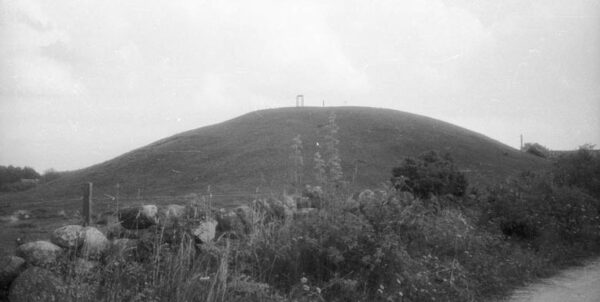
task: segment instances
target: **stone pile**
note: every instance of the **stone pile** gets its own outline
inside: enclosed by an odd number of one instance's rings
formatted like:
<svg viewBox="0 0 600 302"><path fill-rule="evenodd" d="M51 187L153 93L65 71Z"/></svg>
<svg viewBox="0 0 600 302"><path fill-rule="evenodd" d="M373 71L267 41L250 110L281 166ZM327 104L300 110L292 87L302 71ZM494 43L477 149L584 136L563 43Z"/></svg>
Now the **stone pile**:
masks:
<svg viewBox="0 0 600 302"><path fill-rule="evenodd" d="M251 206L241 206L228 210L211 211L201 210L193 206L169 205L160 209L154 205L146 205L123 209L113 214L102 215L102 222L96 226L67 225L57 228L51 233L50 240L42 240L24 243L17 247L15 256L0 257L0 288L9 289L9 301L63 301L68 299L65 282L52 271L60 261L68 260L73 272L78 275L85 275L91 272L102 263L106 264L118 261L144 261L143 246L149 242L153 242L155 234L161 232L165 234L163 241L168 242L169 238L166 234L173 232L172 241L184 232L191 236L199 244L206 244L214 240L219 232L234 236L244 236L251 233L255 225L278 219L285 220L309 216L318 213L322 197L319 187L312 188L307 196L284 196L283 200L272 198L262 199L254 201ZM94 301L93 292L89 299L84 301Z"/></svg>

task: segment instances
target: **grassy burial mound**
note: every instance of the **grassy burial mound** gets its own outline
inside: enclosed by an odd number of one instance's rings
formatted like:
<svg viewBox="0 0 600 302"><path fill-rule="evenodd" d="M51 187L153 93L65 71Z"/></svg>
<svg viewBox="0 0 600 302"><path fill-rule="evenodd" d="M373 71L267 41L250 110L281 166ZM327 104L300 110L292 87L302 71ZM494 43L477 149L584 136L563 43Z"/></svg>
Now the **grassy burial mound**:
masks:
<svg viewBox="0 0 600 302"><path fill-rule="evenodd" d="M451 124L422 116L393 110L359 107L344 107L329 108L307 107L271 109L253 112L225 122L180 133L132 151L113 159L87 168L71 172L56 180L12 199L48 200L76 198L80 195L80 184L93 181L95 196L116 195L116 183L120 184L120 197L161 195L180 196L192 192L205 192L210 185L213 195L226 194L228 199L236 199L235 195L251 195L258 189L262 192L281 192L289 180L291 146L293 138L299 135L303 143L304 170L302 183L314 183L312 158L317 149L317 143L323 139L323 128L331 112L336 114L341 162L346 180L356 189L378 186L389 178L391 168L399 163L407 156L416 156L427 150L435 150L441 153L449 153L455 160L458 167L466 173L472 185L500 180L521 170L538 170L546 165L545 161L521 152L485 136Z"/></svg>

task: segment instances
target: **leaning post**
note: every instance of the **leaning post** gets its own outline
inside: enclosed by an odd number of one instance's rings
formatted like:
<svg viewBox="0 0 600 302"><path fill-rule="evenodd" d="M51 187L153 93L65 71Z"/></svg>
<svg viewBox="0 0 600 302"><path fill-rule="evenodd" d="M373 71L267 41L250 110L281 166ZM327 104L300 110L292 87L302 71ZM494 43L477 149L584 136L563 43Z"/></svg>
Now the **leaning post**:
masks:
<svg viewBox="0 0 600 302"><path fill-rule="evenodd" d="M83 186L83 192L82 209L83 221L83 225L86 226L90 225L91 221L92 209L92 191L93 185L90 181L89 183L85 183Z"/></svg>

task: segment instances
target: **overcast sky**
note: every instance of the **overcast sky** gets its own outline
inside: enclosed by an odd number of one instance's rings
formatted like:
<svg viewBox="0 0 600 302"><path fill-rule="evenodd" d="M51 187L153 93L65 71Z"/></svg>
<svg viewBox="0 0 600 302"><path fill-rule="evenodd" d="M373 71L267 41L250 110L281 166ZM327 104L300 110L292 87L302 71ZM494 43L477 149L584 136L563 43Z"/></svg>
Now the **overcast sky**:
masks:
<svg viewBox="0 0 600 302"><path fill-rule="evenodd" d="M521 132L527 141L538 142L552 149L572 149L585 143L600 144L600 2L592 0L519 0L337 1L263 0L217 1L0 0L0 165L32 166L40 172L48 168L67 170L81 168L98 163L175 133L223 121L253 110L294 105L296 94L305 94L305 105L356 106L385 107L433 117L471 129L517 148Z"/></svg>

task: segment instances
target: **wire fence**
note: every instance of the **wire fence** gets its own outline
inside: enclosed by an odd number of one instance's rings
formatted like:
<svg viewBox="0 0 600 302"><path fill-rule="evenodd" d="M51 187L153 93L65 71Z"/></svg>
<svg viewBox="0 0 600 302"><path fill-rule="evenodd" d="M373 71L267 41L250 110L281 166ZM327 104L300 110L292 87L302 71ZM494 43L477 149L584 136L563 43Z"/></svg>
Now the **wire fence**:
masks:
<svg viewBox="0 0 600 302"><path fill-rule="evenodd" d="M98 190L93 192L91 200L95 215L99 212L110 210L117 210L124 207L147 204L163 205L174 204L185 204L191 202L202 202L218 208L228 208L247 203L255 199L272 197L280 194L272 192L241 191L228 193L213 193L209 192L201 193L190 193L182 195L144 195L140 194L136 196L119 196L118 192L106 193L106 190ZM0 200L0 213L11 214L8 212L23 209L30 209L60 208L67 210L81 210L84 197L82 195L78 197L72 196L61 198L51 198L51 199L40 197L22 201Z"/></svg>

